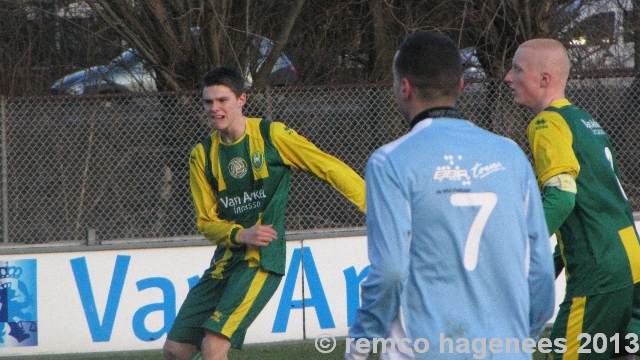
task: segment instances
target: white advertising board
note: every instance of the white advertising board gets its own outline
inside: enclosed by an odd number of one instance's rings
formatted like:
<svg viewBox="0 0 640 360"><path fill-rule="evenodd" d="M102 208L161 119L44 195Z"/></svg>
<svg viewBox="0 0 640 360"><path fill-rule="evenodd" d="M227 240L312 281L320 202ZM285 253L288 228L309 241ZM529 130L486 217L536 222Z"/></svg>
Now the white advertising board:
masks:
<svg viewBox="0 0 640 360"><path fill-rule="evenodd" d="M215 247L211 246L188 247L18 255L0 255L0 267L7 267L10 272L0 283L10 284L5 292L8 302L7 322L1 323L5 329L0 328L0 356L160 349L178 310L188 291L209 264ZM300 339L303 335L302 313L292 312L286 332L272 333L272 327L282 288L282 284L272 300L247 334L247 342L261 342ZM299 242L291 242L286 256L289 260ZM302 299L302 294L299 286L292 297Z"/></svg>
<svg viewBox="0 0 640 360"><path fill-rule="evenodd" d="M0 255L0 357L7 356L161 349L176 314L188 291L209 264L214 251L214 246L181 247L8 255ZM257 343L317 338L321 334L346 337L360 300L359 285L368 272L366 236L294 240L287 243L286 273L275 295L247 332L246 343ZM556 304L564 297L564 278L561 274L556 284Z"/></svg>

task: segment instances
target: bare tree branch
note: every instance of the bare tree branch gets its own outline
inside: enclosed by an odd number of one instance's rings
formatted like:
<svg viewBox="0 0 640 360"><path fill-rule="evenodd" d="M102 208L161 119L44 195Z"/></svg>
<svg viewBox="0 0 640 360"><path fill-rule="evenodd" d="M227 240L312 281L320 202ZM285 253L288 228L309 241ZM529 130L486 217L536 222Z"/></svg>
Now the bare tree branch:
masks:
<svg viewBox="0 0 640 360"><path fill-rule="evenodd" d="M287 18L283 21L283 25L274 46L264 61L254 80L254 86L260 87L267 83L270 72L288 41L292 29L298 17L305 2L305 0L295 0L295 1Z"/></svg>

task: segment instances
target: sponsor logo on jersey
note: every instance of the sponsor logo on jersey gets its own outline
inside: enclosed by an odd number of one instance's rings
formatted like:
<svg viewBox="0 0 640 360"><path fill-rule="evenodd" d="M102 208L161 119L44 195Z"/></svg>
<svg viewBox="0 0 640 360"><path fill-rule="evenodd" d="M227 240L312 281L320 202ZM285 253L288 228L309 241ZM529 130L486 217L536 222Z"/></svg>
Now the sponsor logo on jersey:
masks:
<svg viewBox="0 0 640 360"><path fill-rule="evenodd" d="M605 133L601 126L593 119L586 120L582 119L581 120L585 127L589 129L596 135L604 135Z"/></svg>
<svg viewBox="0 0 640 360"><path fill-rule="evenodd" d="M444 158L448 163L448 165L440 166L436 167L433 179L435 180L442 181L446 180L453 181L461 181L463 185L470 185L470 178L468 170L464 169L459 166L455 164L454 155L445 155ZM462 156L458 155L455 159L462 160Z"/></svg>
<svg viewBox="0 0 640 360"><path fill-rule="evenodd" d="M252 209L260 209L267 197L266 196L264 188L259 189L251 192L244 192L242 195L229 197L229 196L220 197L219 200L221 204L225 209L232 208L234 214L239 214Z"/></svg>
<svg viewBox="0 0 640 360"><path fill-rule="evenodd" d="M483 178L497 171L506 170L506 168L499 162L495 162L490 164L485 165L480 163L476 163L471 169L471 171L473 178Z"/></svg>
<svg viewBox="0 0 640 360"><path fill-rule="evenodd" d="M240 157L236 157L230 160L228 167L229 173L235 178L239 179L245 176L247 172L248 167L244 159Z"/></svg>
<svg viewBox="0 0 640 360"><path fill-rule="evenodd" d="M253 167L256 171L260 171L263 166L264 162L264 153L260 152L256 152L251 155L252 168Z"/></svg>
<svg viewBox="0 0 640 360"><path fill-rule="evenodd" d="M437 166L434 174L433 179L441 182L447 180L447 181L460 182L461 185L466 186L471 185L471 180L484 178L496 172L506 170L506 168L499 162L494 162L486 164L476 162L472 167L468 169L456 164L456 161L459 162L463 159L462 155L452 156L454 155L445 155L444 159L448 164L441 166ZM458 189L459 192L462 189Z"/></svg>

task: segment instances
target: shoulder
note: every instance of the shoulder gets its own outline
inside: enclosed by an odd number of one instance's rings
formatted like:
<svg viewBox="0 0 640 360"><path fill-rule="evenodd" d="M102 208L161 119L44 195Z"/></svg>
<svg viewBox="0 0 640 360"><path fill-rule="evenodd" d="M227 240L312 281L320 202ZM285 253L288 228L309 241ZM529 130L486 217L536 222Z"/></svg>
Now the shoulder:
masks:
<svg viewBox="0 0 640 360"><path fill-rule="evenodd" d="M212 147L214 142L217 137L219 137L219 131L216 130L211 133L199 142L192 148L191 153L190 153L192 158L197 155L204 157L205 149L205 148L210 147Z"/></svg>
<svg viewBox="0 0 640 360"><path fill-rule="evenodd" d="M551 132L556 133L557 131L570 133L570 127L564 115L567 115L553 110L544 110L533 118L528 127L528 132L530 135L551 133Z"/></svg>
<svg viewBox="0 0 640 360"><path fill-rule="evenodd" d="M248 117L246 118L247 126L247 132L251 133L257 131L259 131L260 127L260 125L263 120L262 118L252 118Z"/></svg>
<svg viewBox="0 0 640 360"><path fill-rule="evenodd" d="M206 139L197 144L193 147L190 153L189 163L192 164L198 163L200 162L204 162L205 152L203 143Z"/></svg>
<svg viewBox="0 0 640 360"><path fill-rule="evenodd" d="M425 129L431 127L434 123L433 119L428 119L419 122L410 132L406 134L391 142L384 145L374 152L374 154L378 154L379 157L385 157L385 158L395 152L397 149L402 147L407 144L410 144L413 139Z"/></svg>
<svg viewBox="0 0 640 360"><path fill-rule="evenodd" d="M213 140L217 135L218 131L216 130L201 140L192 148L191 153L202 152L204 151L205 146L208 146L208 144L212 144Z"/></svg>
<svg viewBox="0 0 640 360"><path fill-rule="evenodd" d="M532 119L531 124L535 126L543 126L549 123L559 123L566 122L565 118L562 113L554 110L545 109L545 110L541 112Z"/></svg>
<svg viewBox="0 0 640 360"><path fill-rule="evenodd" d="M275 121L270 121L270 125L269 127L272 139L273 138L294 137L299 135L294 129L281 122Z"/></svg>

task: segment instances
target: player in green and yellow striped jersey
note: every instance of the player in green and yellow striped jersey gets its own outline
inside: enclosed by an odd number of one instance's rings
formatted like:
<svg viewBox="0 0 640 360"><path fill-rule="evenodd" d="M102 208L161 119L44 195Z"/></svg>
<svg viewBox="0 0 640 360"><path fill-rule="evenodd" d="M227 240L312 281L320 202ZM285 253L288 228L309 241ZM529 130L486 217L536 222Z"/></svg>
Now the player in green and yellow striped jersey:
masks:
<svg viewBox="0 0 640 360"><path fill-rule="evenodd" d="M564 267L567 281L565 300L561 303L551 335L552 339L561 338L566 339L566 352L553 352L554 359L607 359L611 356L625 356L623 350L618 354L613 353L617 335L620 350L626 344L637 351L640 326L637 310L638 293L634 284L640 283L640 247L631 208L619 180L619 172L610 141L602 127L585 111L570 103L564 93L569 73L570 65L565 48L560 42L550 39L534 39L521 44L514 57L511 69L505 79L514 92L515 102L530 108L535 115L528 128L528 137L534 159L534 169L544 197L543 203L549 232L557 235L558 247L554 255L557 275ZM599 352L594 348L595 334L605 334L607 343L607 352ZM590 344L583 338L581 345L579 334L589 334ZM578 352L580 345L591 350L591 354Z"/></svg>
<svg viewBox="0 0 640 360"><path fill-rule="evenodd" d="M310 142L283 124L258 118L246 118L241 111L246 100L241 74L226 68L218 68L205 75L203 82L203 97L205 111L215 131L193 148L190 157L190 182L196 210L198 230L209 240L218 245L210 265L200 280L189 292L177 316L164 347L165 356L169 359L226 358L229 348L242 348L246 331L275 292L285 271L285 212L292 167L308 172L329 183L364 212L365 208L364 180L343 162L323 152Z"/></svg>

